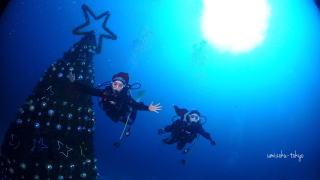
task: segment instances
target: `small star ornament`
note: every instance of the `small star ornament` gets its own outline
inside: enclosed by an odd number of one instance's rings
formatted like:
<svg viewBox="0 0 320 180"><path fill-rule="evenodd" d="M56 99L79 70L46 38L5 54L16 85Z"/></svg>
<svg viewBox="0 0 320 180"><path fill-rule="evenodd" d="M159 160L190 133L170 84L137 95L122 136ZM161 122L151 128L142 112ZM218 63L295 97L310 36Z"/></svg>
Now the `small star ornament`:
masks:
<svg viewBox="0 0 320 180"><path fill-rule="evenodd" d="M66 157L69 157L69 152L73 150L72 148L68 147L69 146L65 144L58 140L57 142L58 144L58 149L59 153L61 153L64 157L68 158Z"/></svg>

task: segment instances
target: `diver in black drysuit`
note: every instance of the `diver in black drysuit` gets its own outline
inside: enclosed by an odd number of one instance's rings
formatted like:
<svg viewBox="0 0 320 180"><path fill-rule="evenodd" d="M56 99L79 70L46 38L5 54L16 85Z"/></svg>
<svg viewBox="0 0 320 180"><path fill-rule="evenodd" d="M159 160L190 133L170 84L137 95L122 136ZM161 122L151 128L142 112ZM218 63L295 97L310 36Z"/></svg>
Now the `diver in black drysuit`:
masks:
<svg viewBox="0 0 320 180"><path fill-rule="evenodd" d="M187 143L191 143L197 137L198 133L210 141L212 145L216 144L214 140L211 137L209 133L204 130L200 122L200 114L199 112L195 110L189 111L186 109L181 109L177 106L174 106L175 111L179 118L179 119L174 121L171 125L166 126L164 129L161 129L157 132L160 134L168 133L170 132L171 133L171 137L163 139L164 144L172 144L177 143L177 148L178 150L182 150Z"/></svg>
<svg viewBox="0 0 320 180"><path fill-rule="evenodd" d="M82 93L91 94L89 95L100 97L101 99L100 104L107 115L112 121L116 122L120 121L129 125L133 124L136 118L137 110L158 112L158 110L161 110L161 106L159 104L155 105L151 104L148 106L142 102L138 102L134 100L128 92L130 90L130 86L128 85L129 77L127 73L119 72L121 73L115 74L112 78L112 85L106 86L103 90L101 89L85 86L79 83L75 82L74 76L69 79L72 83L70 87Z"/></svg>

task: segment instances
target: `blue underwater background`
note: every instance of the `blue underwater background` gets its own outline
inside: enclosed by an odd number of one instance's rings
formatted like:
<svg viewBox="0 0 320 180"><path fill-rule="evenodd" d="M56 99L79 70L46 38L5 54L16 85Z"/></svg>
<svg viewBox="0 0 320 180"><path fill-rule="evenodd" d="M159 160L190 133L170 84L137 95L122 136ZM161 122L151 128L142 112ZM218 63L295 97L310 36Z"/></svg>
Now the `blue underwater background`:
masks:
<svg viewBox="0 0 320 180"><path fill-rule="evenodd" d="M120 0L116 1L98 0L91 1L59 0L52 1L30 0L11 0L0 18L1 98L0 135L1 141L10 121L14 121L16 109L20 107L48 66L59 58L75 43L80 40L81 36L72 35L71 30L84 22L81 5L85 3L98 15L107 10L112 13L107 25L119 38L115 41L104 39L102 52L94 57L96 84L109 80L113 74L121 71L130 73L130 82L140 82L146 93L142 99L144 103L160 102L164 109L159 114L148 112L139 112L136 122L132 129L132 134L118 150L112 144L119 138L123 124L112 122L98 106L94 97L97 123L97 129L95 133L95 146L101 180L233 180L237 179L252 180L320 180L320 92L320 14L313 0L268 0L272 11L264 42L251 51L237 54L219 52L206 42L201 31L200 19L204 3L200 0ZM201 136L190 154L183 155L172 145L164 145L161 140L165 138L157 134L157 130L171 123L171 118L174 114L173 104L190 109L197 109L209 119L203 127L211 133L217 144L213 146ZM305 156L300 163L297 159L268 159L266 154L297 152ZM179 161L183 158L187 158L187 163L184 167ZM135 95L139 90L131 92Z"/></svg>

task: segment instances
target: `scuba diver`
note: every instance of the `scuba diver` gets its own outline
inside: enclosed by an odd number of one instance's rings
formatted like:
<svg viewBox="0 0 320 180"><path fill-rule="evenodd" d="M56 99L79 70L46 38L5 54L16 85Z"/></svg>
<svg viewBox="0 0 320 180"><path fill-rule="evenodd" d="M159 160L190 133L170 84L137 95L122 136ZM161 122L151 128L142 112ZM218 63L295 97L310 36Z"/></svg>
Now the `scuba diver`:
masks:
<svg viewBox="0 0 320 180"><path fill-rule="evenodd" d="M153 102L148 106L142 102L138 102L132 98L130 93L130 89L138 89L141 85L137 83L134 84L139 86L138 88L133 87L134 85L129 85L129 77L128 73L121 72L113 75L111 82L106 82L96 88L88 87L76 82L75 74L69 74L69 79L72 83L73 88L77 89L80 92L89 94L101 98L99 103L106 114L112 121L117 122L121 122L125 123L124 131L127 125L130 126L125 133L128 137L130 134L130 128L134 122L136 118L137 110L146 111L151 111L156 113L160 110L162 110L162 106L160 106L160 103L153 105ZM99 89L99 87L103 86L106 85L105 89ZM123 132L120 139L122 139Z"/></svg>
<svg viewBox="0 0 320 180"><path fill-rule="evenodd" d="M186 109L182 109L175 105L174 104L174 108L178 118L176 118L172 124L167 126L163 129L159 129L158 132L160 135L171 132L171 136L162 140L166 144L172 144L177 143L177 148L178 150L182 150L188 142L189 143L193 143L191 147L187 149L183 150L183 153L188 153L194 145L195 141L194 140L198 137L198 133L210 141L212 145L216 145L215 141L211 138L210 134L203 129L202 125L204 122L201 123L201 118L205 118L200 116L200 112L196 110L189 111Z"/></svg>

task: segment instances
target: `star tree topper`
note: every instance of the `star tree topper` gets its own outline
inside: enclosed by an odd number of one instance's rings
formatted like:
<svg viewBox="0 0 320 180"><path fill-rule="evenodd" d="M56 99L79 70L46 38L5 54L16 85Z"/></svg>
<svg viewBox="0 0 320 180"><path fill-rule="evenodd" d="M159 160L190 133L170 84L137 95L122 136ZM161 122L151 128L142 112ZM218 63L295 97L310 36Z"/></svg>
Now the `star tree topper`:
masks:
<svg viewBox="0 0 320 180"><path fill-rule="evenodd" d="M90 33L95 32L96 37L96 41L98 37L98 44L96 49L96 53L100 53L102 48L102 42L103 38L112 39L110 40L115 40L118 38L117 37L112 31L107 28L106 24L110 16L110 12L108 11L105 12L98 16L96 16L93 12L86 4L82 5L82 9L85 17L86 22L83 24L73 29L73 34L80 35L86 35ZM102 21L102 30L101 28L97 29L96 28L93 24L101 23L101 19Z"/></svg>

